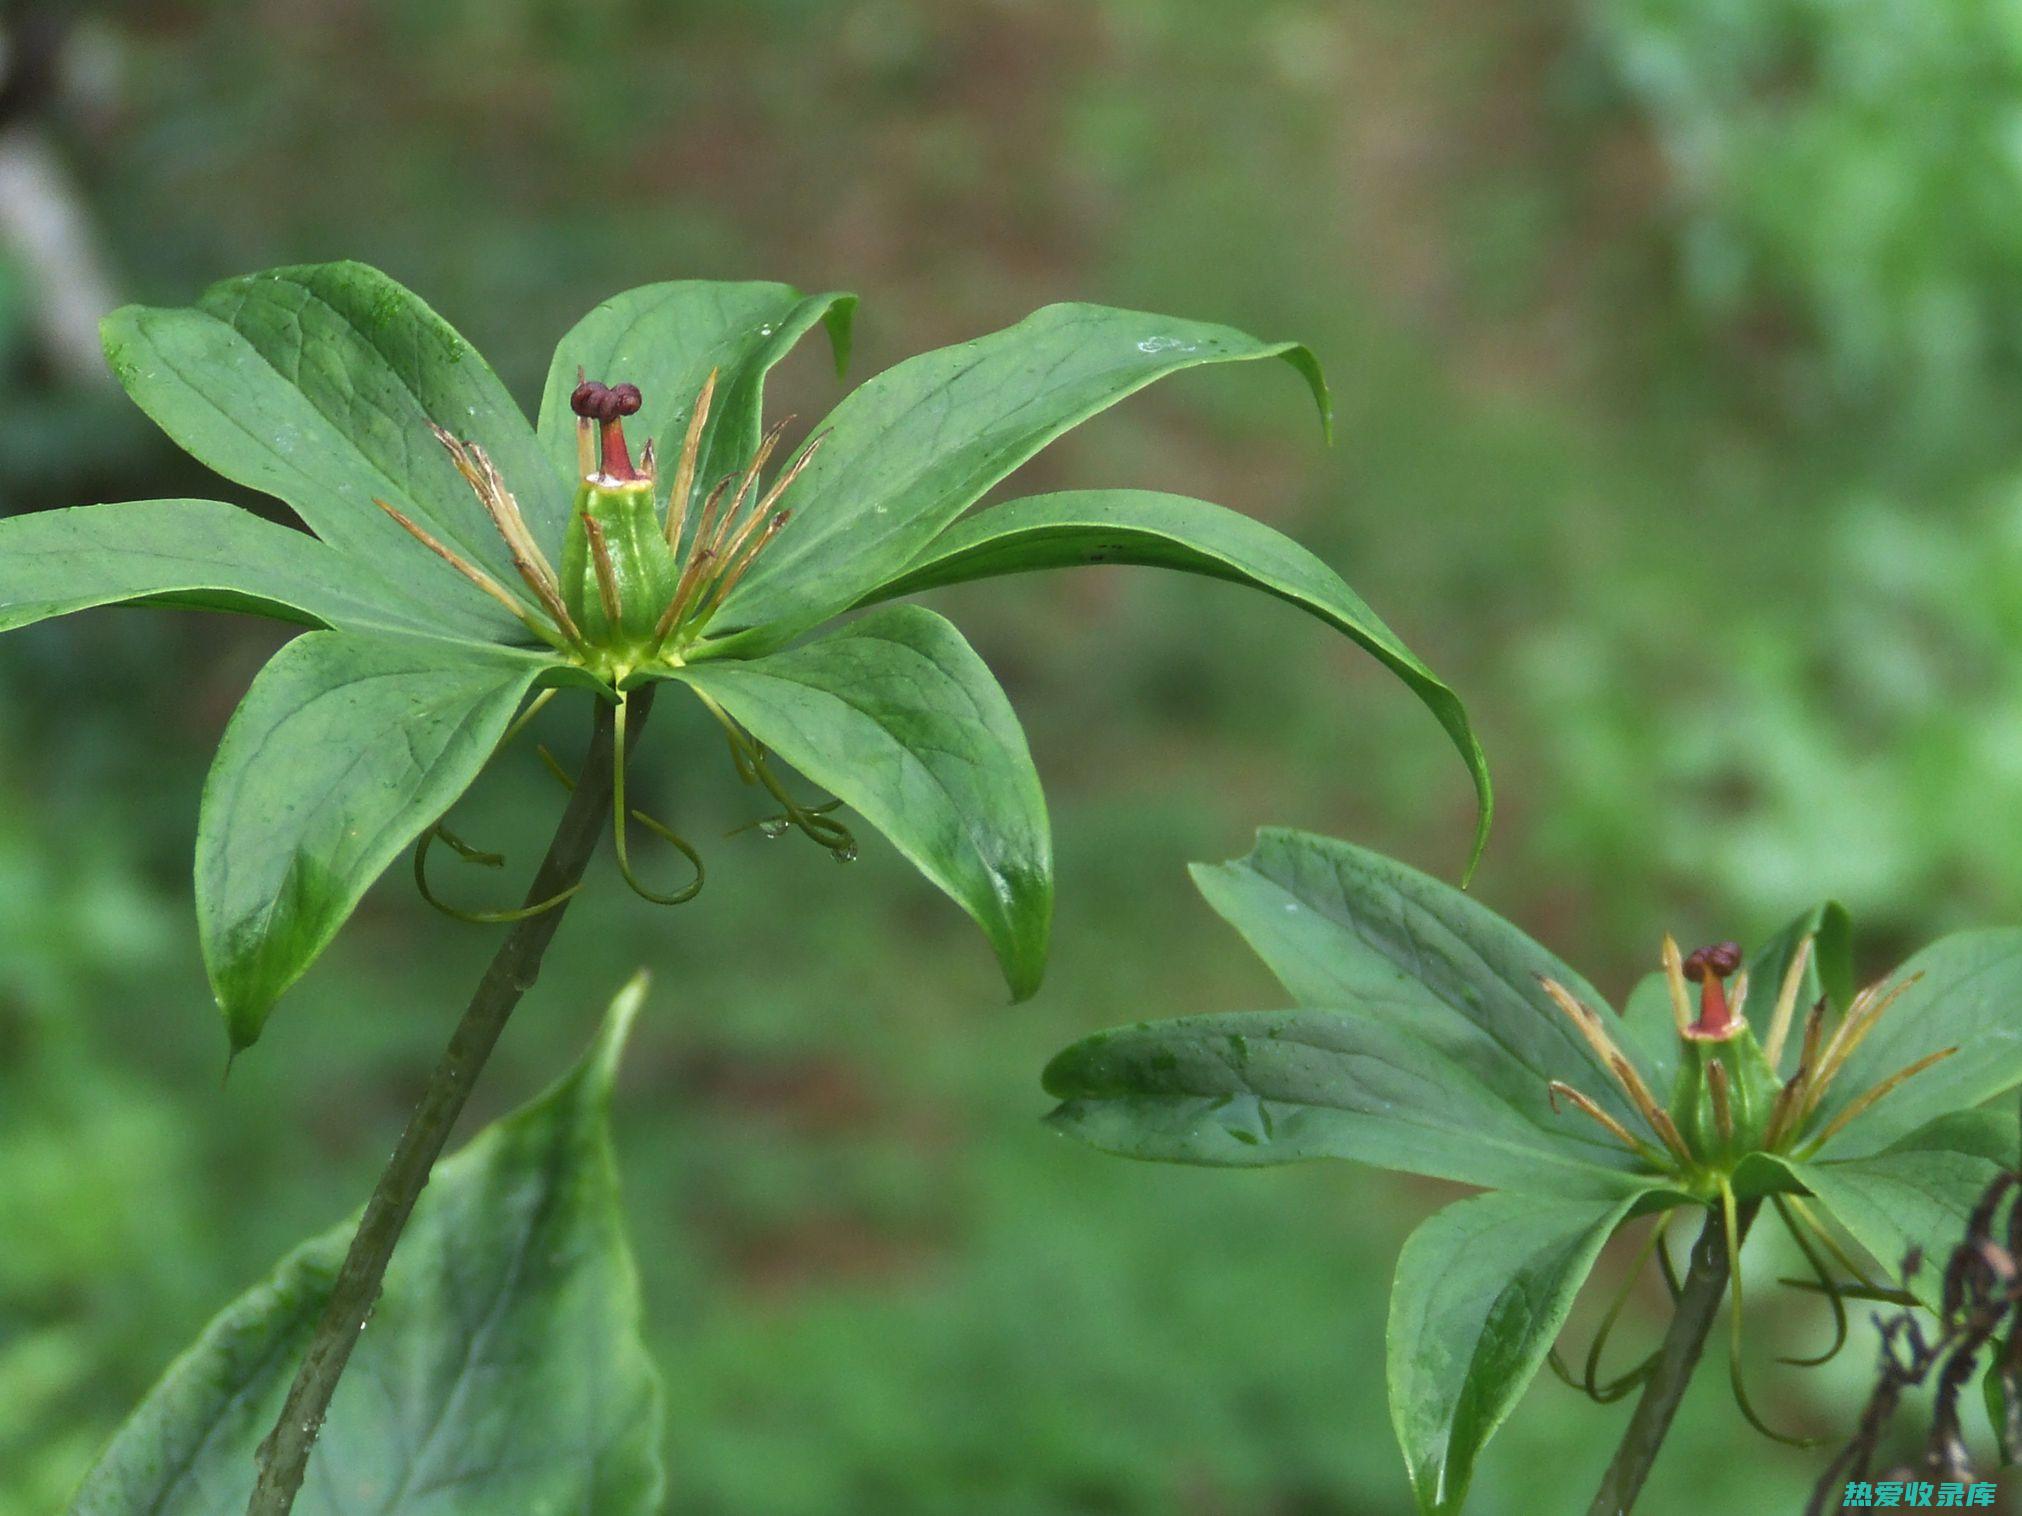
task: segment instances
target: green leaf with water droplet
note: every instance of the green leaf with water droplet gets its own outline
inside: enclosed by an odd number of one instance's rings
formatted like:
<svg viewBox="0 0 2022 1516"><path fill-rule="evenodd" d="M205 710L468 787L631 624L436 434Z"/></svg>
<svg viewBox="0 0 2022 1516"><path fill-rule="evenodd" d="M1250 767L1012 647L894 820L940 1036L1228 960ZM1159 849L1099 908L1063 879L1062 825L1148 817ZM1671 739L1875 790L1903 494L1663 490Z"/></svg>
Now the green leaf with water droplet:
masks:
<svg viewBox="0 0 2022 1516"><path fill-rule="evenodd" d="M1008 329L906 360L857 387L821 424L830 436L788 498L816 502L763 558L725 603L723 626L771 627L774 642L838 613L913 563L936 536L988 490L1056 437L1161 377L1202 365L1280 357L1300 372L1327 418L1329 401L1316 359L1303 344L1261 341L1228 327L1094 305L1060 304L1044 307Z"/></svg>
<svg viewBox="0 0 2022 1516"><path fill-rule="evenodd" d="M391 1262L384 1293L337 1389L295 1516L361 1516L367 1512L427 1512L431 1516L492 1516L505 1512L567 1511L592 1516L642 1516L659 1508L661 1416L658 1382L641 1341L637 1276L624 1232L607 1118L615 1067L645 987L641 978L620 995L584 1061L532 1104L479 1133L462 1151L438 1165ZM120 1430L79 1493L72 1516L237 1516L252 1490L255 1448L275 1417L353 1232L349 1222L302 1245L209 1325Z"/></svg>

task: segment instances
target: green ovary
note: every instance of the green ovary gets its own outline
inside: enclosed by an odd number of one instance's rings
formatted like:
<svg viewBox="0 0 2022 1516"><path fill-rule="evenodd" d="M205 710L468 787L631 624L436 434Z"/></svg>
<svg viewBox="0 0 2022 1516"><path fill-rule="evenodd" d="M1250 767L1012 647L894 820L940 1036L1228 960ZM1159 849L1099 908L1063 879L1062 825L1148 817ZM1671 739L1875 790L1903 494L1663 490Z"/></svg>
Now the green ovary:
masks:
<svg viewBox="0 0 2022 1516"><path fill-rule="evenodd" d="M652 653L658 622L675 594L680 569L658 517L650 481L605 486L587 482L579 488L565 537L560 576L563 600L589 644L627 663L640 662ZM617 614L614 621L606 606L607 594L592 545L592 521L601 532Z"/></svg>

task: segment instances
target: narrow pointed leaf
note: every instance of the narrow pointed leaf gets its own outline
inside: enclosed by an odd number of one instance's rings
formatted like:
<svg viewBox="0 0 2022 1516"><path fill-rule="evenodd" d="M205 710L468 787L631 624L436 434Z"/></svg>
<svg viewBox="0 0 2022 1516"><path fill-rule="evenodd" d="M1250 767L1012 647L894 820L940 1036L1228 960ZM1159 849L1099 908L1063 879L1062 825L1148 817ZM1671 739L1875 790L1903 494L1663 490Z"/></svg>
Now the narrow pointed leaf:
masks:
<svg viewBox="0 0 2022 1516"><path fill-rule="evenodd" d="M701 387L712 369L719 373L696 472L697 494L705 494L717 478L746 466L760 438L765 376L817 322L826 324L839 371L847 358L856 297L836 291L808 296L779 283L692 280L660 283L629 290L598 305L563 337L554 354L540 407L539 434L553 469L566 479L577 474L576 418L568 405L580 369L587 378L607 384L632 383L641 390L644 406L630 429L636 446L652 438L660 460L662 479L670 477Z"/></svg>
<svg viewBox="0 0 2022 1516"><path fill-rule="evenodd" d="M301 532L259 518L236 506L200 498L125 502L39 512L0 520L0 632L90 607L132 602L248 612L313 626L426 633L431 624L424 610L404 601L375 576L360 573L337 551Z"/></svg>
<svg viewBox="0 0 2022 1516"><path fill-rule="evenodd" d="M752 662L712 661L688 667L679 676L719 705L766 747L860 814L978 922L992 943L1014 996L1023 999L1038 988L1046 956L1053 890L1050 836L1043 795L1018 719L988 668L947 620L916 606L875 612L817 641Z"/></svg>
<svg viewBox="0 0 2022 1516"><path fill-rule="evenodd" d="M1531 1194L1615 1197L1643 1189L1647 1183L1590 1145L1547 1133L1516 1112L1470 1070L1402 1025L1342 1011L1312 1010L1207 1015L1147 1023L1097 1034L1057 1054L1044 1073L1045 1088L1062 1103L1048 1118L1053 1127L1105 1151L1157 1161L1244 1167L1331 1158Z"/></svg>
<svg viewBox="0 0 2022 1516"><path fill-rule="evenodd" d="M1967 1217L1993 1180L2015 1162L2016 1123L2012 1115L1968 1112L1934 1122L1871 1156L1842 1160L1755 1159L1779 1166L1808 1191L1882 1267L1890 1282L1901 1283L1904 1259L1914 1249L1922 1255L1922 1266L1906 1284L1932 1310L1940 1309L1944 1268L1952 1252L1965 1241Z"/></svg>
<svg viewBox="0 0 2022 1516"><path fill-rule="evenodd" d="M1411 1234L1400 1255L1389 1309L1387 1372L1391 1413L1421 1513L1442 1516L1461 1510L1478 1454L1516 1404L1544 1361L1603 1245L1636 1203L1636 1196L1615 1200L1564 1200L1529 1195L1489 1194L1467 1198L1437 1213Z"/></svg>
<svg viewBox="0 0 2022 1516"><path fill-rule="evenodd" d="M308 633L284 647L258 676L224 733L203 796L197 843L196 898L205 960L235 1048L256 1039L275 1000L318 957L375 878L429 824L439 818L474 779L543 666L532 658L417 639L370 637L328 631Z"/></svg>
<svg viewBox="0 0 2022 1516"><path fill-rule="evenodd" d="M517 583L507 548L431 433L430 421L485 446L517 495L535 534L551 554L558 551L567 505L561 480L545 462L530 426L480 356L423 302L385 275L358 263L337 263L275 270L215 284L192 309L123 308L105 319L108 359L130 395L179 445L225 477L282 499L325 541L436 607L443 626L524 642L520 624L412 538L372 502L387 499L462 556L508 584Z"/></svg>
<svg viewBox="0 0 2022 1516"><path fill-rule="evenodd" d="M1358 643L1396 673L1438 719L1467 763L1478 797L1477 857L1491 816L1492 792L1485 759L1459 700L1325 563L1262 522L1208 502L1146 490L1071 491L1007 502L957 522L934 540L904 571L863 597L870 603L953 583L1037 570L1114 563L1170 568L1258 588L1300 608Z"/></svg>
<svg viewBox="0 0 2022 1516"><path fill-rule="evenodd" d="M607 1119L613 1070L644 984L637 980L618 1001L585 1061L534 1103L481 1132L466 1148L437 1166L394 1255L384 1293L339 1385L295 1510L296 1516L373 1516L390 1512L485 1516L500 1512L567 1511L592 1516L644 1516L659 1509L661 1413L657 1379L640 1340L639 1290L620 1207ZM209 1325L119 1432L79 1493L72 1516L233 1516L244 1509L253 1484L255 1449L277 1413L347 1248L355 1221L307 1241Z"/></svg>
<svg viewBox="0 0 2022 1516"><path fill-rule="evenodd" d="M723 625L811 627L908 567L943 529L988 490L1057 436L1163 376L1205 364L1280 357L1305 376L1326 418L1328 397L1315 358L1300 344L1261 342L1232 328L1092 305L1046 306L1009 329L904 361L857 388L822 423L831 435L789 498L811 503L725 604Z"/></svg>
<svg viewBox="0 0 2022 1516"><path fill-rule="evenodd" d="M1541 974L1556 979L1612 1025L1617 1019L1587 981L1511 924L1452 887L1374 852L1313 834L1264 828L1250 856L1221 865L1195 865L1193 879L1211 906L1241 933L1298 1003L1377 1013L1411 1029L1543 1129L1617 1151L1600 1127L1571 1109L1552 1113L1545 1088L1554 1079L1573 1085L1633 1131L1647 1136L1647 1128L1578 1032L1537 983ZM1641 1057L1634 1045L1624 1044L1627 1057Z"/></svg>
<svg viewBox="0 0 2022 1516"><path fill-rule="evenodd" d="M1916 978L1846 1063L1823 1100L1813 1128L1820 1128L1865 1091L1930 1053L1955 1046L1961 1052L1911 1077L1847 1126L1823 1152L1827 1158L1850 1158L1877 1151L1940 1115L1981 1103L2022 1084L2022 929L1997 929L1954 934L1922 950L1890 977L1895 980Z"/></svg>

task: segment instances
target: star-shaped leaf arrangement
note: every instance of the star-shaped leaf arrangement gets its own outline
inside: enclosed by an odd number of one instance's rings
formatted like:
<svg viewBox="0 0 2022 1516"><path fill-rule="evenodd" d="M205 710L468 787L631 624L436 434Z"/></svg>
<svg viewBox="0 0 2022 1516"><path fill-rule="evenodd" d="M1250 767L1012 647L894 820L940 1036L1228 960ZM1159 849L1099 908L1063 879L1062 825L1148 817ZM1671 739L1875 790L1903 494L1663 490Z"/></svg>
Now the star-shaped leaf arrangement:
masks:
<svg viewBox="0 0 2022 1516"><path fill-rule="evenodd" d="M1676 1285L1663 1227L1679 1211L1706 1217L1732 1257L1764 1206L1787 1225L1836 1314L1835 1352L1846 1338L1846 1299L1911 1297L1936 1309L1944 1282L1926 1268L1897 1290L1893 1271L1912 1253L1950 1257L1989 1181L2016 1161L2016 1118L1977 1107L2022 1082L2022 930L1970 932L1941 939L1876 986L1854 993L1845 914L1834 904L1810 909L1747 958L1730 942L1682 956L1666 937L1661 968L1636 988L1622 1017L1562 961L1472 898L1383 856L1320 836L1270 830L1246 859L1194 869L1201 892L1273 970L1298 1009L1184 1017L1097 1034L1059 1054L1045 1074L1057 1128L1108 1152L1167 1162L1241 1167L1335 1157L1482 1187L1425 1222L1404 1245L1391 1301L1388 1378L1393 1418L1422 1511L1459 1511L1479 1452L1547 1359L1604 1243L1633 1220L1652 1217L1637 1264L1657 1255ZM1605 1328L1573 1380L1602 1402L1630 1394L1658 1368L1656 1352L1612 1379L1599 1374ZM1730 1362L1737 1401L1761 1430L1740 1378L1742 1305L1735 1272Z"/></svg>
<svg viewBox="0 0 2022 1516"><path fill-rule="evenodd" d="M794 827L846 859L855 845L839 806L867 820L981 924L1019 997L1037 987L1047 948L1053 876L1045 804L1019 724L999 686L957 630L928 609L882 601L965 580L1086 563L1147 563L1252 585L1305 610L1374 653L1432 709L1470 766L1486 827L1491 793L1479 748L1456 697L1320 561L1260 523L1199 500L1137 491L1077 492L970 507L1053 438L1158 378L1198 366L1280 357L1305 377L1326 416L1326 388L1309 351L1218 326L1089 305L1050 305L1002 332L904 361L858 388L767 476L784 434L762 420L766 372L818 323L844 357L853 300L769 283L670 282L630 291L597 307L562 339L531 425L480 356L420 299L371 267L342 263L275 270L218 283L191 308L119 310L104 325L110 363L133 398L185 449L226 478L284 501L314 536L212 500L151 500L53 511L0 522L0 629L115 601L245 611L310 626L260 673L225 733L202 800L195 879L204 957L235 1048L257 1038L275 1001L330 942L369 885L405 847L440 840L476 858L440 821L537 701L571 688L625 708L658 681L684 683L724 724L739 771L781 806L767 829ZM770 763L774 756L835 796L820 805L798 800ZM617 854L628 878L622 781L630 749L617 742Z"/></svg>

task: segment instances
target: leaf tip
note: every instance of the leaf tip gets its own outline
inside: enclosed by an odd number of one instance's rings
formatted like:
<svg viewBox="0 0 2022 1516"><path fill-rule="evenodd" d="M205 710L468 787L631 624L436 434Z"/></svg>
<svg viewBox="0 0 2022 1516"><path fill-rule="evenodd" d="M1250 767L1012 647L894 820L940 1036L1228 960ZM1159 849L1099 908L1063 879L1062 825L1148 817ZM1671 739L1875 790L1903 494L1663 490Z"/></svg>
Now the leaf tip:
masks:
<svg viewBox="0 0 2022 1516"><path fill-rule="evenodd" d="M830 304L822 319L830 341L837 376L840 380L846 376L852 351L854 332L854 321L860 299L855 293L843 292L832 295Z"/></svg>
<svg viewBox="0 0 2022 1516"><path fill-rule="evenodd" d="M1280 351L1280 355L1306 380L1319 413L1324 445L1331 447L1334 441L1334 410L1330 388L1317 355L1304 343L1287 343Z"/></svg>
<svg viewBox="0 0 2022 1516"><path fill-rule="evenodd" d="M610 1003L586 1061L598 1087L607 1091L615 1080L617 1069L650 985L650 972L642 966L624 985Z"/></svg>
<svg viewBox="0 0 2022 1516"><path fill-rule="evenodd" d="M233 1062L259 1039L274 1002L270 999L254 1000L221 992L217 996L217 1004L225 1020L228 1042L227 1075Z"/></svg>

